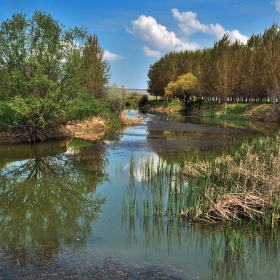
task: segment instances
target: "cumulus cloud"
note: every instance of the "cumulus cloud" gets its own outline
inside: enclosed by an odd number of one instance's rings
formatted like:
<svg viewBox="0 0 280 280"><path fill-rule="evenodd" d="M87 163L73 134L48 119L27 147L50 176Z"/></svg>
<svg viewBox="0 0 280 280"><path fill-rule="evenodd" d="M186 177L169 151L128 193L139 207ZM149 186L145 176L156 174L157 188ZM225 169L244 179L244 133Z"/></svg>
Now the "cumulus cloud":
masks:
<svg viewBox="0 0 280 280"><path fill-rule="evenodd" d="M194 50L199 48L199 45L195 42L190 42L190 37L199 32L209 35L215 36L217 39L221 39L225 33L228 33L233 41L238 39L240 42L247 43L248 37L242 34L237 30L227 30L217 23L215 24L205 24L200 22L197 18L196 13L189 11L180 13L175 7L172 10L173 17L178 21L178 26L180 29L181 38L172 31L168 31L166 27L156 22L156 19L150 16L140 15L137 20L132 21L132 27L130 28L126 27L126 30L136 38L142 41L145 45L143 48L145 56L158 57L164 52L186 50ZM278 2L280 8L280 0L274 0Z"/></svg>
<svg viewBox="0 0 280 280"><path fill-rule="evenodd" d="M121 60L125 58L124 56L112 53L108 52L110 51L105 50L104 53L104 58L109 61L112 61Z"/></svg>
<svg viewBox="0 0 280 280"><path fill-rule="evenodd" d="M280 0L275 0L272 2L270 3L274 5L277 12L280 13Z"/></svg>
<svg viewBox="0 0 280 280"><path fill-rule="evenodd" d="M155 50L151 50L148 46L144 46L143 49L146 56L153 57L160 57L161 54L160 51Z"/></svg>
<svg viewBox="0 0 280 280"><path fill-rule="evenodd" d="M132 22L132 28L130 29L126 27L126 30L136 38L139 39L146 44L144 51L146 55L151 56L158 56L162 52L176 50L180 50L191 49L193 50L198 48L198 45L195 43L189 43L182 40L178 38L174 32L168 31L166 27L162 25L157 23L157 22L153 17L149 16L142 15L138 17L138 19Z"/></svg>
<svg viewBox="0 0 280 280"><path fill-rule="evenodd" d="M172 11L173 17L179 22L178 26L180 27L181 31L184 35L188 37L199 32L202 32L209 35L213 35L219 39L221 39L225 33L228 33L233 41L238 40L241 42L246 43L248 39L248 37L244 35L243 35L237 30L231 30L233 31L226 30L219 24L218 23L214 24L204 24L197 20L197 14L190 11L186 12L179 13L178 9L173 8Z"/></svg>

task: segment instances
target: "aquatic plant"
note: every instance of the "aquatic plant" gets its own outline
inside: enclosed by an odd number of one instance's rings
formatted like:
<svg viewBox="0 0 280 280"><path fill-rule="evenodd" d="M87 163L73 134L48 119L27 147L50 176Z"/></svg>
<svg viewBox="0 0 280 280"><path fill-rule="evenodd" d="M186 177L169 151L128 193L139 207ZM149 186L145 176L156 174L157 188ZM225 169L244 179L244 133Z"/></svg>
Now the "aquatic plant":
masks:
<svg viewBox="0 0 280 280"><path fill-rule="evenodd" d="M212 161L185 162L184 174L188 179L189 189L187 195L190 201L187 209L180 214L191 220L206 220L210 221L225 220L234 220L246 218L259 221L268 226L274 227L280 219L279 211L280 209L280 180L277 178L280 170L280 137L277 135L273 137L260 137L256 138L250 143L246 141L230 155L225 154Z"/></svg>

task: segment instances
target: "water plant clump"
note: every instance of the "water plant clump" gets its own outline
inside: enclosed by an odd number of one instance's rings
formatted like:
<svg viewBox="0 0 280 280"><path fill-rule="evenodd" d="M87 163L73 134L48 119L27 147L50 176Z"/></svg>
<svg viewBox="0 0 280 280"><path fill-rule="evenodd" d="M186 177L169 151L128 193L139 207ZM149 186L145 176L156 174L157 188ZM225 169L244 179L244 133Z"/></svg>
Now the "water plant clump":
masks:
<svg viewBox="0 0 280 280"><path fill-rule="evenodd" d="M249 219L258 221L267 226L272 228L277 225L280 218L280 181L278 176L280 169L280 138L278 134L272 137L257 137L251 142L246 141L230 155L222 155L211 161L185 162L184 173L188 180L189 189L187 194L189 205L185 210L180 215L194 221L204 220L209 221Z"/></svg>

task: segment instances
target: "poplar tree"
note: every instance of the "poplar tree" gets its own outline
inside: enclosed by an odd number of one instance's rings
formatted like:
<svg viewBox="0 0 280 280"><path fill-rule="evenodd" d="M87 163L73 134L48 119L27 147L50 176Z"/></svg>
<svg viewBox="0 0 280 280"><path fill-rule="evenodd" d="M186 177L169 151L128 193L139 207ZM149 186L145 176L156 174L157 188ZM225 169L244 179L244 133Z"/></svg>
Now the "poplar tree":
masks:
<svg viewBox="0 0 280 280"><path fill-rule="evenodd" d="M105 87L108 83L111 75L110 72L110 66L108 62L104 58L104 49L99 45L98 41L98 37L95 35L89 35L83 49L82 61L82 65L81 67L84 72L85 77L84 85L85 89L94 97L100 98L106 96L106 91Z"/></svg>
<svg viewBox="0 0 280 280"><path fill-rule="evenodd" d="M266 29L262 37L262 46L260 54L262 58L261 65L263 72L262 78L262 82L266 89L272 102L274 103L279 100L280 94L280 37L279 28L277 24L273 24L271 28Z"/></svg>

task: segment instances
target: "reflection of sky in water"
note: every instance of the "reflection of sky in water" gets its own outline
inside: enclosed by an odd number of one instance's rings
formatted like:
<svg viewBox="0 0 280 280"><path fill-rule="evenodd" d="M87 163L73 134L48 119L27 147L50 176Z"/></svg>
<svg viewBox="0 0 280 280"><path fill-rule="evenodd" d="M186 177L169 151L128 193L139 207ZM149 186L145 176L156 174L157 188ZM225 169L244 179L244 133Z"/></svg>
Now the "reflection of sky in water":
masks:
<svg viewBox="0 0 280 280"><path fill-rule="evenodd" d="M16 161L7 163L2 169L1 171L1 175L4 175L8 177L10 175L11 177L15 176L12 172L17 169L18 169L29 161L31 160L22 160L20 161ZM29 170L25 170L27 171L21 174L23 178L21 179L26 179L30 171Z"/></svg>
<svg viewBox="0 0 280 280"><path fill-rule="evenodd" d="M139 158L139 157L134 160L133 176L137 181L138 182L145 180L145 175L143 171L143 166L148 162L153 162L153 172L155 173L157 172L158 164L160 163L160 159L158 155L157 154L149 153L150 154L146 154ZM124 165L123 170L129 170L130 166L130 163L126 163L128 164Z"/></svg>
<svg viewBox="0 0 280 280"><path fill-rule="evenodd" d="M121 138L121 141L105 141L105 142L108 146L108 148L112 150L119 155L125 155L130 154L133 152L147 152L151 151L151 150L147 144L146 137L147 137L147 133L146 126L144 125L136 125L138 126L134 126L126 128L124 132L118 131L120 132L118 132Z"/></svg>

